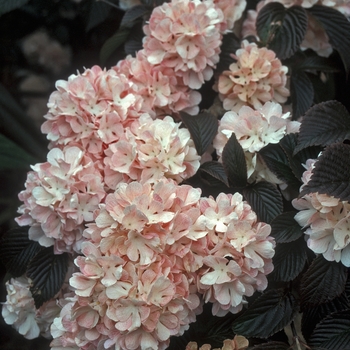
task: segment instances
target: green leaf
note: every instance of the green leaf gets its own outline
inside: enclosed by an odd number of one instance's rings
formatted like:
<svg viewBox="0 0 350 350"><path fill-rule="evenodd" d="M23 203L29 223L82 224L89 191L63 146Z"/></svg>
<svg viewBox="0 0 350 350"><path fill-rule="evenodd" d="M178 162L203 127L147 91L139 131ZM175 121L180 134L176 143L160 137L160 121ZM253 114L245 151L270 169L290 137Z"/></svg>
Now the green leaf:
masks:
<svg viewBox="0 0 350 350"><path fill-rule="evenodd" d="M209 175L213 178L220 181L220 183L222 183L229 187L229 184L228 179L223 166L222 163L220 163L216 161L210 161L202 164L199 169L200 172L203 172Z"/></svg>
<svg viewBox="0 0 350 350"><path fill-rule="evenodd" d="M323 256L321 255L315 258L303 276L300 289L301 303L302 307L305 308L316 306L329 301L339 296L344 291L347 278L347 268L340 263L325 260Z"/></svg>
<svg viewBox="0 0 350 350"><path fill-rule="evenodd" d="M27 272L27 276L32 279L33 283L30 290L34 299L36 308L39 308L42 304L55 296L59 291L64 281L67 272L69 255L65 253L59 255L55 255L52 247L48 247L39 252L30 263Z"/></svg>
<svg viewBox="0 0 350 350"><path fill-rule="evenodd" d="M236 138L235 134L232 134L225 146L222 153L222 162L230 184L234 187L242 187L246 186L247 180L247 167L244 152L241 146L238 142Z"/></svg>
<svg viewBox="0 0 350 350"><path fill-rule="evenodd" d="M269 223L276 217L282 213L283 209L283 202L281 194L278 190L275 185L272 184L265 181L262 181L257 183L243 189L243 193L247 201L257 215L259 220L264 222Z"/></svg>
<svg viewBox="0 0 350 350"><path fill-rule="evenodd" d="M103 65L104 65L110 56L125 42L130 32L130 28L120 28L113 36L106 40L106 41L103 45L100 52L100 60L102 64Z"/></svg>
<svg viewBox="0 0 350 350"><path fill-rule="evenodd" d="M313 333L310 338L309 343L310 346L319 347L326 349L349 349L350 339L350 309L337 312L329 316L320 322L316 327Z"/></svg>
<svg viewBox="0 0 350 350"><path fill-rule="evenodd" d="M304 115L304 114L311 106L313 102L314 96L314 89L311 81L306 73L302 71L292 71L290 78L290 85L291 97L293 112L293 120L298 120L300 116Z"/></svg>
<svg viewBox="0 0 350 350"><path fill-rule="evenodd" d="M290 323L298 306L295 297L290 293L286 293L281 289L276 290L271 290L264 293L255 300L244 313L235 320L232 326L235 333L247 337L266 338L278 332Z"/></svg>
<svg viewBox="0 0 350 350"><path fill-rule="evenodd" d="M329 315L336 312L348 309L350 306L349 301L345 293L343 293L339 296L326 303L319 305L315 307L305 309L302 314L301 327L302 333L305 339L308 341L317 324L323 319Z"/></svg>
<svg viewBox="0 0 350 350"><path fill-rule="evenodd" d="M271 223L272 231L271 229L271 234L275 239L277 243L288 243L296 240L303 236L303 232L301 226L296 222L294 218L297 212L298 211L289 211L281 214L276 217Z"/></svg>
<svg viewBox="0 0 350 350"><path fill-rule="evenodd" d="M132 28L137 20L141 18L146 15L150 15L151 11L150 7L140 4L142 5L137 5L132 7L126 11L124 15L120 24L121 29L122 28Z"/></svg>
<svg viewBox="0 0 350 350"><path fill-rule="evenodd" d="M1 239L0 250L0 256L2 261L5 266L7 271L14 277L19 277L23 275L27 270L27 266L30 261L42 248L38 242L33 241L28 238L28 231L29 227L18 227L8 231Z"/></svg>
<svg viewBox="0 0 350 350"><path fill-rule="evenodd" d="M107 4L101 1L95 1L91 3L91 4L85 30L88 31L97 26L107 19L110 13L110 5Z"/></svg>
<svg viewBox="0 0 350 350"><path fill-rule="evenodd" d="M285 59L290 57L299 49L300 45L304 38L307 27L307 15L305 9L299 6L293 6L287 9L281 3L267 3L259 12L256 22L256 26L259 37L267 47L275 52L280 59Z"/></svg>
<svg viewBox="0 0 350 350"><path fill-rule="evenodd" d="M36 159L16 144L4 136L5 135L0 134L0 170L17 169L25 169L29 168L29 165L36 163Z"/></svg>
<svg viewBox="0 0 350 350"><path fill-rule="evenodd" d="M312 172L311 178L300 193L300 196L310 193L317 192L338 198L342 201L350 201L350 145L341 143L337 143L331 145L326 148L318 159Z"/></svg>
<svg viewBox="0 0 350 350"><path fill-rule="evenodd" d="M181 118L183 122L189 131L193 140L198 154L202 156L212 142L217 133L218 127L218 122L215 116L208 112L203 112L195 116L192 116L184 112L180 112Z"/></svg>
<svg viewBox="0 0 350 350"><path fill-rule="evenodd" d="M324 146L334 143L343 141L346 139L350 138L350 115L346 108L338 101L329 101L320 103L310 108L303 118L299 133L297 145L294 152L295 153L299 152L300 150L309 146L321 145Z"/></svg>
<svg viewBox="0 0 350 350"><path fill-rule="evenodd" d="M19 8L29 2L29 0L0 0L0 16L11 11Z"/></svg>
<svg viewBox="0 0 350 350"><path fill-rule="evenodd" d="M350 23L346 17L339 11L335 9L325 6L318 5L314 5L314 6L306 10L314 17L319 21L324 28L329 38L329 41L333 48L338 51L343 62L345 68L347 72L349 72L350 66Z"/></svg>
<svg viewBox="0 0 350 350"><path fill-rule="evenodd" d="M142 49L143 48L142 41L144 34L142 27L142 23L140 22L136 22L134 26L133 26L129 35L124 45L124 49L126 54L129 55L129 54L135 57L136 53Z"/></svg>
<svg viewBox="0 0 350 350"><path fill-rule="evenodd" d="M282 281L286 282L294 280L302 271L305 265L307 257L307 248L304 237L300 237L300 238L294 241L287 243L278 243L275 249L275 254L273 258L273 262L274 268L273 272L269 276L270 280L278 281Z"/></svg>
<svg viewBox="0 0 350 350"><path fill-rule="evenodd" d="M277 178L291 186L296 186L300 187L301 181L297 179L290 166L288 158L286 154L279 144L269 144L260 150L258 154L263 160L269 169L275 174Z"/></svg>

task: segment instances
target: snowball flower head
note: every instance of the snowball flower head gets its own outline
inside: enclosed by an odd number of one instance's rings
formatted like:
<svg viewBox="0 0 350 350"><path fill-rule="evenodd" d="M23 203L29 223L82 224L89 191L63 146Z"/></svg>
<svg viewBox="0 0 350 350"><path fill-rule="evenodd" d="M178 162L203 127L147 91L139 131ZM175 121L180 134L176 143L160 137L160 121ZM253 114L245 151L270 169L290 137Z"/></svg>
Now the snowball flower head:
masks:
<svg viewBox="0 0 350 350"><path fill-rule="evenodd" d="M149 20L149 24L144 27L145 36L143 44L148 61L154 65L160 64L166 67L170 67L174 69L176 75L183 78L184 84L188 86L192 89L199 89L205 80L210 80L213 74L213 69L218 62L222 35L220 31L221 26L224 21L224 16L221 10L215 6L213 0L173 0L154 9Z"/></svg>
<svg viewBox="0 0 350 350"><path fill-rule="evenodd" d="M284 103L289 95L289 91L286 87L287 78L286 74L288 70L287 66L282 66L281 61L278 59L273 51L266 48L260 48L254 43L250 43L245 40L242 43L242 48L238 50L234 56L237 62L231 64L228 71L224 71L220 76L218 82L218 86L219 96L223 102L223 105L226 110L238 111L244 105L252 106L256 109L261 107L265 102L270 101Z"/></svg>
<svg viewBox="0 0 350 350"><path fill-rule="evenodd" d="M205 344L198 348L198 344L195 342L191 342L187 345L185 350L237 350L244 350L248 348L249 342L246 338L242 336L236 335L233 340L229 339L224 340L222 348L214 348L212 349L211 345L207 344Z"/></svg>
<svg viewBox="0 0 350 350"><path fill-rule="evenodd" d="M113 188L114 184L119 178L119 174L124 174L132 180L147 182L154 182L164 177L174 179L179 183L195 174L199 167L200 163L200 157L197 153L189 132L186 128L180 128L180 123L175 122L169 115L162 119L153 120L148 114L144 114L139 119L134 121L125 131L123 137L118 142L111 144L105 152L106 156L105 161L106 167L105 171L106 175L105 180L108 186Z"/></svg>
<svg viewBox="0 0 350 350"><path fill-rule="evenodd" d="M6 282L7 295L6 300L3 304L2 309L2 315L6 323L13 326L21 335L28 339L33 339L38 337L41 335L47 338L51 337L49 330L49 328L54 319L59 314L60 309L56 304L55 300L51 300L45 303L38 309L35 308L34 300L30 291L30 285L31 281L25 277L18 278L13 278L9 281Z"/></svg>
<svg viewBox="0 0 350 350"><path fill-rule="evenodd" d="M320 194L317 192L305 195L292 201L293 206L300 211L295 215L295 219L303 228L307 228L305 232L308 238L307 243L309 248L317 254L322 254L326 260L340 262L345 266L350 267L350 203L326 194ZM311 159L306 162L306 170L303 175L302 179L304 183L302 189L312 176L312 169L314 168L316 160Z"/></svg>
<svg viewBox="0 0 350 350"><path fill-rule="evenodd" d="M216 7L221 9L223 13L225 26L224 27L224 31L233 29L235 22L241 18L244 10L245 10L247 4L246 0L214 0L215 5Z"/></svg>

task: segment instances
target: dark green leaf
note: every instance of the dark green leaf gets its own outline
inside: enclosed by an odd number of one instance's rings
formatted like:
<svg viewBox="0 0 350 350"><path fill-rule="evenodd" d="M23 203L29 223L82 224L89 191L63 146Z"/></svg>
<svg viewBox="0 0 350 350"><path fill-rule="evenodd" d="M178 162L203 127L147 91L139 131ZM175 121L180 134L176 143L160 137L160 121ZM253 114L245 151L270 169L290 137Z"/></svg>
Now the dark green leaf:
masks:
<svg viewBox="0 0 350 350"><path fill-rule="evenodd" d="M297 212L298 211L288 211L290 212L285 212L279 215L273 220L272 219L271 225L272 229L271 234L275 239L277 243L286 243L294 241L298 239L303 236L303 232L299 224L295 220L294 218Z"/></svg>
<svg viewBox="0 0 350 350"><path fill-rule="evenodd" d="M282 213L283 209L283 203L281 194L278 190L275 185L264 181L261 181L244 189L243 192L244 195L249 204L256 213L258 217L259 221L270 223L276 217Z"/></svg>
<svg viewBox="0 0 350 350"><path fill-rule="evenodd" d="M316 105L309 109L303 118L303 121L300 128L297 145L294 152L297 153L302 149L311 146L320 145L325 146L332 143L341 142L350 137L350 115L344 106L339 101L328 101Z"/></svg>
<svg viewBox="0 0 350 350"><path fill-rule="evenodd" d="M326 303L310 308L304 310L302 314L301 327L302 333L305 339L308 341L316 325L323 319L329 315L335 312L341 311L349 308L350 306L349 301L345 293L342 293L341 295Z"/></svg>
<svg viewBox="0 0 350 350"><path fill-rule="evenodd" d="M237 49L241 48L241 42L234 33L228 33L223 36L221 48L220 57L219 63L218 63L216 68L216 72L222 72L229 69L229 67L235 60L232 56L237 50Z"/></svg>
<svg viewBox="0 0 350 350"><path fill-rule="evenodd" d="M125 42L130 32L130 29L126 28L122 28L117 31L114 35L107 40L106 41L103 45L100 52L100 60L102 64L103 65L104 65L110 56Z"/></svg>
<svg viewBox="0 0 350 350"><path fill-rule="evenodd" d="M328 58L319 56L317 54L313 54L315 55L305 57L305 58L298 66L298 70L300 70L312 72L316 71L327 72L337 72L340 70L338 64L332 60Z"/></svg>
<svg viewBox="0 0 350 350"><path fill-rule="evenodd" d="M3 14L7 13L18 8L19 8L29 2L29 0L0 0L0 16Z"/></svg>
<svg viewBox="0 0 350 350"><path fill-rule="evenodd" d="M134 25L136 20L137 20L148 14L150 14L150 9L148 6L144 5L136 5L127 10L124 15L121 22L120 27L123 28L132 28Z"/></svg>
<svg viewBox="0 0 350 350"><path fill-rule="evenodd" d="M350 348L350 309L340 311L333 314L322 320L316 327L313 333L310 338L309 343L310 346L319 347L326 349L333 349L346 350Z"/></svg>
<svg viewBox="0 0 350 350"><path fill-rule="evenodd" d="M278 179L292 186L300 186L301 184L300 180L297 179L292 170L289 163L288 157L279 144L269 144L259 151L258 155L262 158L267 167L274 173Z"/></svg>
<svg viewBox="0 0 350 350"><path fill-rule="evenodd" d="M244 313L233 322L233 329L235 333L247 337L266 338L274 334L282 329L290 323L297 308L297 302L294 296L290 293L285 293L282 289L271 290L264 293L255 300Z"/></svg>
<svg viewBox="0 0 350 350"><path fill-rule="evenodd" d="M220 163L216 161L208 161L210 162L206 162L201 165L199 171L208 174L212 177L218 180L222 183L229 187L228 179L223 166L222 163Z"/></svg>
<svg viewBox="0 0 350 350"><path fill-rule="evenodd" d="M144 33L142 27L142 23L140 22L136 22L134 26L133 26L129 35L128 36L126 41L124 45L124 49L126 54L129 55L129 54L135 57L136 53L143 48L142 44L142 40L144 36Z"/></svg>
<svg viewBox="0 0 350 350"><path fill-rule="evenodd" d="M260 38L266 45L269 49L273 50L280 59L285 59L290 57L299 49L300 45L304 38L307 27L307 15L305 9L299 6L293 6L287 9L281 3L268 3L259 11L256 23L257 31Z"/></svg>
<svg viewBox="0 0 350 350"><path fill-rule="evenodd" d="M305 112L311 107L314 97L314 89L312 84L306 73L302 71L298 71L294 72L292 71L290 78L290 84L291 98L293 110L293 120L298 120L300 116L304 115Z"/></svg>
<svg viewBox="0 0 350 350"><path fill-rule="evenodd" d="M55 296L59 291L64 281L67 272L69 255L65 253L59 255L55 255L52 247L48 247L39 252L31 261L27 271L27 276L32 279L33 283L30 290L34 299L36 308L39 308L42 304Z"/></svg>
<svg viewBox="0 0 350 350"><path fill-rule="evenodd" d="M350 145L341 143L337 143L331 145L326 148L318 159L312 172L311 180L306 184L300 194L300 196L314 192L318 192L321 194L326 194L338 198L342 201L350 201Z"/></svg>
<svg viewBox="0 0 350 350"><path fill-rule="evenodd" d="M107 4L101 1L97 2L98 1L93 1L91 4L89 13L86 26L86 31L88 31L97 26L107 19L108 16L110 12L110 5Z"/></svg>
<svg viewBox="0 0 350 350"><path fill-rule="evenodd" d="M205 152L213 140L216 135L218 128L218 122L215 116L208 112L203 112L195 116L192 116L186 113L182 112L180 114L183 122L189 131L193 140L198 154L201 155Z"/></svg>
<svg viewBox="0 0 350 350"><path fill-rule="evenodd" d="M346 17L339 11L330 7L318 5L315 5L307 10L307 11L313 15L321 24L324 28L329 38L329 41L333 48L338 51L342 59L345 68L347 72L349 72L350 66L350 23Z"/></svg>
<svg viewBox="0 0 350 350"><path fill-rule="evenodd" d="M307 248L304 237L300 237L300 238L294 241L287 243L278 243L275 249L275 254L273 258L273 262L274 268L273 272L269 275L269 279L276 281L282 281L286 282L294 280L302 271L305 265L307 257Z"/></svg>
<svg viewBox="0 0 350 350"><path fill-rule="evenodd" d="M2 238L0 245L0 257L8 272L14 277L19 277L23 275L27 270L27 266L31 259L40 251L42 247L38 243L33 241L28 238L28 231L29 227L19 227L8 231Z"/></svg>
<svg viewBox="0 0 350 350"><path fill-rule="evenodd" d="M29 168L29 165L36 163L36 159L28 153L23 149L7 138L3 135L0 134L0 170L17 169L24 169Z"/></svg>
<svg viewBox="0 0 350 350"><path fill-rule="evenodd" d="M301 287L300 291L302 308L306 308L316 306L329 301L339 296L344 291L347 278L347 268L340 263L325 260L323 256L320 255L316 258L315 258L304 275L301 281Z"/></svg>
<svg viewBox="0 0 350 350"><path fill-rule="evenodd" d="M241 146L238 142L236 138L235 134L232 134L225 146L222 153L222 162L230 184L235 187L244 187L247 182L247 167L244 152Z"/></svg>
<svg viewBox="0 0 350 350"><path fill-rule="evenodd" d="M288 350L290 349L290 345L282 342L276 341L271 341L269 342L256 345L252 348L248 348L251 350Z"/></svg>

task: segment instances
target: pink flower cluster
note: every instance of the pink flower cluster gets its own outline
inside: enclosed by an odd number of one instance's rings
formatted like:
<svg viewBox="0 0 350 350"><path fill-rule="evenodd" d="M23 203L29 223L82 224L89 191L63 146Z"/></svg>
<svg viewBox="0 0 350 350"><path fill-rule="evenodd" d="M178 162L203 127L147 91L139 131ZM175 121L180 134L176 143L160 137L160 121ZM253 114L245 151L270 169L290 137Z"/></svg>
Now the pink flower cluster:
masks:
<svg viewBox="0 0 350 350"><path fill-rule="evenodd" d="M221 157L224 147L233 133L236 137L246 155L248 177L252 180L257 180L263 178L274 183L280 183L266 167L258 156L257 152L269 144L277 144L286 134L298 131L300 124L299 122L288 120L290 112L283 114L281 105L273 102L267 102L260 108L252 109L251 107L243 106L237 112L233 111L226 112L219 122L218 133L215 138L213 144L219 157Z"/></svg>
<svg viewBox="0 0 350 350"><path fill-rule="evenodd" d="M222 348L216 348L212 349L210 344L206 344L202 345L199 349L198 344L195 342L191 342L187 345L185 350L237 350L244 350L248 348L249 343L247 339L245 337L236 335L233 340L229 339L224 340Z"/></svg>
<svg viewBox="0 0 350 350"><path fill-rule="evenodd" d="M34 300L29 289L31 281L25 277L21 277L19 278L13 278L9 281L6 282L7 295L6 300L3 304L2 309L2 315L6 323L13 326L21 335L28 339L33 339L38 337L41 335L48 339L51 337L50 328L54 318L58 316L60 312L60 308L56 304L56 300L51 300L45 303L38 309L35 308Z"/></svg>
<svg viewBox="0 0 350 350"><path fill-rule="evenodd" d="M278 59L273 51L266 48L260 48L254 43L249 43L244 39L241 49L237 50L235 55L232 56L238 61L231 64L228 71L224 71L219 77L218 84L219 98L223 101L223 105L226 110L238 111L244 104L258 109L266 102L271 101L282 103L286 101L290 91L286 87L287 78L286 74L288 70L287 66L282 66L281 61Z"/></svg>
<svg viewBox="0 0 350 350"><path fill-rule="evenodd" d="M75 296L70 299L69 306L63 308L59 319L55 320L53 334L55 338L52 345L56 347L62 346L77 349L89 349L89 346L105 348L114 347L120 349L166 349L171 335L181 335L195 319L195 314L201 311L199 294L203 294L205 302L214 302L213 313L223 315L230 311L237 312L243 307L244 297L252 295L255 290L264 290L267 285L266 275L272 271L272 257L274 253L274 241L269 235L271 229L269 225L257 222L256 215L238 193L234 195L221 194L216 198L201 198L201 191L186 185L177 185L173 180L162 180L153 185L137 182L119 184L116 191L108 195L104 203L96 213L95 223L88 224L84 234L87 240L82 246L83 255L76 258L75 262L81 271L73 274L70 283L75 290Z"/></svg>
<svg viewBox="0 0 350 350"><path fill-rule="evenodd" d="M320 194L316 192L305 195L300 198L294 199L292 203L295 208L299 210L294 219L304 228L307 228L305 232L308 238L307 243L309 248L317 254L322 254L326 260L339 262L350 268L350 203L326 194ZM314 165L317 160L309 159L306 164L306 170L303 175L303 185L301 189L306 185L311 178Z"/></svg>
<svg viewBox="0 0 350 350"><path fill-rule="evenodd" d="M212 77L213 73L213 69L219 60L220 47L222 38L221 27L225 22L223 12L217 7L215 7L213 0L174 0L170 3L166 3L154 9L147 25L143 28L146 35L143 44L145 53L149 62L154 65L160 64L163 66L172 68L177 76L182 78L184 85L194 89L200 88L204 82Z"/></svg>
<svg viewBox="0 0 350 350"><path fill-rule="evenodd" d="M38 242L45 247L54 245L56 253L67 252L80 252L80 245L83 239L82 234L85 223L93 221L93 212L105 196L105 192L102 177L91 158L77 146L67 147L62 150L58 148L51 149L47 157L47 162L32 166L33 171L27 174L26 189L19 194L19 199L24 202L19 209L20 216L16 220L20 226L30 225L29 238Z"/></svg>

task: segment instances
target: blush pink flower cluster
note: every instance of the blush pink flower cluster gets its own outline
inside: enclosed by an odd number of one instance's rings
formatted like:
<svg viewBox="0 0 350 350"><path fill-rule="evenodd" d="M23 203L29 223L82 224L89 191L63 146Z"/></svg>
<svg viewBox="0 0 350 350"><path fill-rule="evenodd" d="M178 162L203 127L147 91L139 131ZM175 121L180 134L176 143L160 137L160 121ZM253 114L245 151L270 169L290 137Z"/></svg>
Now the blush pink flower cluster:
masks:
<svg viewBox="0 0 350 350"><path fill-rule="evenodd" d="M241 49L237 50L235 55L232 56L238 61L231 64L229 70L225 71L219 76L218 85L219 96L223 103L223 107L227 110L238 111L244 104L255 108L259 108L266 102L270 101L284 103L289 95L289 91L286 87L287 79L286 75L288 68L282 64L273 51L266 48L260 48L254 43L250 43L244 39Z"/></svg>
<svg viewBox="0 0 350 350"><path fill-rule="evenodd" d="M221 194L216 198L201 198L201 191L186 185L179 185L171 180L162 180L154 184L135 182L129 184L121 183L115 192L108 195L104 203L96 213L95 223L88 224L84 234L87 240L82 246L83 255L76 258L75 263L80 269L70 280L70 285L75 289L75 294L62 309L60 317L53 322L54 347L65 346L73 349L106 348L113 347L125 350L148 349L166 349L171 335L182 335L201 309L200 297L202 293L206 302L214 302L213 313L224 314L230 311L236 312L241 309L245 296L251 295L255 289L262 290L267 286L266 274L272 271L272 257L274 253L274 241L269 235L271 229L269 225L258 222L255 214L239 194L231 195Z"/></svg>
<svg viewBox="0 0 350 350"><path fill-rule="evenodd" d="M221 10L215 6L213 0L173 0L154 9L147 25L143 28L146 35L143 44L145 53L149 62L154 65L160 64L163 66L172 68L177 76L182 78L184 85L188 86L192 89L197 89L201 87L204 82L210 80L213 74L213 69L219 60L220 47L222 38L221 27L224 22L224 16Z"/></svg>
<svg viewBox="0 0 350 350"><path fill-rule="evenodd" d="M234 134L246 155L248 177L255 181L262 178L274 183L279 183L278 179L265 167L257 152L269 144L276 144L287 134L297 132L300 126L299 122L289 120L290 112L283 113L281 104L273 102L267 102L259 108L255 109L248 106L242 106L237 112L233 111L226 112L219 122L218 132L214 140L213 144L219 157L221 157L224 147L230 137Z"/></svg>
<svg viewBox="0 0 350 350"><path fill-rule="evenodd" d="M11 325L23 336L28 339L33 339L39 337L39 335L49 339L51 336L50 331L50 327L55 317L59 316L60 309L56 304L56 300L51 300L45 303L38 309L35 308L34 300L29 289L31 282L28 278L24 277L14 278L6 282L7 296L5 301L2 306L2 316L7 324Z"/></svg>
<svg viewBox="0 0 350 350"><path fill-rule="evenodd" d="M99 170L95 168L94 161L78 147L67 147L62 150L58 148L51 149L47 157L47 162L32 166L33 171L27 174L26 189L19 193L19 199L24 202L19 209L20 216L16 220L20 226L30 225L29 238L38 242L43 246L47 247L53 245L56 253L69 252L80 252L80 245L83 240L82 234L85 223L93 221L93 213L106 194L104 189L103 180Z"/></svg>
<svg viewBox="0 0 350 350"><path fill-rule="evenodd" d="M222 28L222 32L231 31L233 28L235 23L241 18L244 11L247 5L247 4L246 0L214 0L215 7L221 9L222 12L224 16L224 20Z"/></svg>
<svg viewBox="0 0 350 350"><path fill-rule="evenodd" d="M191 342L187 345L185 350L237 350L243 350L247 349L249 344L248 340L244 337L242 336L236 335L233 340L229 339L224 340L222 348L214 348L212 349L211 345L207 344L205 344L198 348L198 344L195 342Z"/></svg>
<svg viewBox="0 0 350 350"><path fill-rule="evenodd" d="M303 228L307 228L305 232L308 239L307 242L309 248L317 254L322 254L326 260L340 262L345 266L350 267L350 203L326 194L320 194L317 192L305 195L292 201L293 206L300 212L296 214L295 219ZM311 177L314 165L317 160L311 159L306 162L306 170L303 175L303 184L301 189L307 184Z"/></svg>

